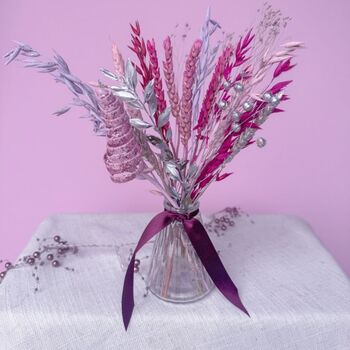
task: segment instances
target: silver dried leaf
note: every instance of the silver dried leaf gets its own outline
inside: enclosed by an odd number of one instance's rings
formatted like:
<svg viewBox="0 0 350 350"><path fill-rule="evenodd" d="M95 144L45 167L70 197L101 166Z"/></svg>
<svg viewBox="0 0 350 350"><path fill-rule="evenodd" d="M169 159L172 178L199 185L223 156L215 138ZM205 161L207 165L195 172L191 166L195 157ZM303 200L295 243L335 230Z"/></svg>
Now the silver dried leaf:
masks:
<svg viewBox="0 0 350 350"><path fill-rule="evenodd" d="M148 141L152 144L152 145L157 146L162 143L164 142L159 138L155 136L151 135L149 136L147 136Z"/></svg>
<svg viewBox="0 0 350 350"><path fill-rule="evenodd" d="M113 86L109 86L110 89L117 92L122 91L129 91L128 87L124 86L117 86L111 85Z"/></svg>
<svg viewBox="0 0 350 350"><path fill-rule="evenodd" d="M136 70L134 66L130 60L128 58L125 68L125 78L128 85L134 90L135 90L137 83L137 75Z"/></svg>
<svg viewBox="0 0 350 350"><path fill-rule="evenodd" d="M127 90L121 90L117 91L113 89L115 95L119 97L127 102L131 100L137 100L137 96L131 91L130 90L126 91Z"/></svg>
<svg viewBox="0 0 350 350"><path fill-rule="evenodd" d="M164 142L160 145L163 146L158 148L160 148L162 152L161 154L163 161L172 161L174 158L174 156L167 145Z"/></svg>
<svg viewBox="0 0 350 350"><path fill-rule="evenodd" d="M136 109L143 109L143 107L142 103L138 100L129 100L128 99L127 104L130 106Z"/></svg>
<svg viewBox="0 0 350 350"><path fill-rule="evenodd" d="M78 78L69 73L64 72L60 72L60 75L69 80L75 83L81 84L81 80ZM41 68L49 68L53 65L54 66L58 64L54 63L48 63L45 65L39 65L36 67Z"/></svg>
<svg viewBox="0 0 350 350"><path fill-rule="evenodd" d="M174 179L178 181L181 181L181 179L179 171L177 168L176 164L173 162L167 161L169 162L165 162L165 169L168 174Z"/></svg>
<svg viewBox="0 0 350 350"><path fill-rule="evenodd" d="M39 53L35 51L29 52L24 52L22 51L21 55L28 57L39 57L40 55Z"/></svg>
<svg viewBox="0 0 350 350"><path fill-rule="evenodd" d="M186 166L188 161L186 160L179 160L178 159L177 164L179 168L179 169L183 170Z"/></svg>
<svg viewBox="0 0 350 350"><path fill-rule="evenodd" d="M144 99L146 103L148 103L154 93L154 80L152 79L146 86L144 92Z"/></svg>
<svg viewBox="0 0 350 350"><path fill-rule="evenodd" d="M180 199L180 195L179 194L174 187L170 187L171 197L177 201L181 200Z"/></svg>
<svg viewBox="0 0 350 350"><path fill-rule="evenodd" d="M10 52L5 55L6 58L8 58L5 63L5 65L7 65L17 58L17 57L19 54L21 50L21 49L22 48L18 47L14 49Z"/></svg>
<svg viewBox="0 0 350 350"><path fill-rule="evenodd" d="M150 115L153 117L157 110L157 102L155 94L152 94L150 98L147 103L148 103Z"/></svg>
<svg viewBox="0 0 350 350"><path fill-rule="evenodd" d="M131 118L130 120L129 118L129 123L134 127L137 129L143 129L150 128L152 125L140 119L136 118Z"/></svg>
<svg viewBox="0 0 350 350"><path fill-rule="evenodd" d="M169 107L167 107L159 116L157 123L159 128L161 128L167 124L169 122L170 112L171 111Z"/></svg>
<svg viewBox="0 0 350 350"><path fill-rule="evenodd" d="M172 129L169 127L166 132L166 134L167 140L171 140L172 138Z"/></svg>
<svg viewBox="0 0 350 350"><path fill-rule="evenodd" d="M197 171L198 167L194 164L191 164L188 171L187 176L190 177L194 175Z"/></svg>
<svg viewBox="0 0 350 350"><path fill-rule="evenodd" d="M103 68L100 68L100 70L105 76L114 80L119 80L118 76L117 76L108 70Z"/></svg>
<svg viewBox="0 0 350 350"><path fill-rule="evenodd" d="M59 116L64 114L70 110L72 108L70 107L65 107L53 113L54 115Z"/></svg>
<svg viewBox="0 0 350 350"><path fill-rule="evenodd" d="M55 51L54 51L55 53L54 58L58 64L59 64L62 69L62 71L69 73L70 73L69 67L67 63L61 55L60 55Z"/></svg>

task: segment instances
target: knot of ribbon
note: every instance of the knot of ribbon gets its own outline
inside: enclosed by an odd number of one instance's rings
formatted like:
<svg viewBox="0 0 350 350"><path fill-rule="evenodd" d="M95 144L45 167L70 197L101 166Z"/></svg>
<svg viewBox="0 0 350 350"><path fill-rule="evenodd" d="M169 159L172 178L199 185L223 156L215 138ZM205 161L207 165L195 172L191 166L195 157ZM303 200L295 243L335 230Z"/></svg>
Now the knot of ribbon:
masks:
<svg viewBox="0 0 350 350"><path fill-rule="evenodd" d="M143 246L163 229L174 221L181 221L192 245L207 272L214 284L225 297L234 305L244 312L249 316L249 314L242 303L239 296L238 291L235 285L228 274L221 260L202 223L194 217L198 214L198 210L188 214L181 214L165 210L153 217L146 227L139 240L134 251L127 269L124 282L122 297L122 312L125 329L127 330L134 308L134 295L133 291L134 281L134 272L135 258L137 253Z"/></svg>

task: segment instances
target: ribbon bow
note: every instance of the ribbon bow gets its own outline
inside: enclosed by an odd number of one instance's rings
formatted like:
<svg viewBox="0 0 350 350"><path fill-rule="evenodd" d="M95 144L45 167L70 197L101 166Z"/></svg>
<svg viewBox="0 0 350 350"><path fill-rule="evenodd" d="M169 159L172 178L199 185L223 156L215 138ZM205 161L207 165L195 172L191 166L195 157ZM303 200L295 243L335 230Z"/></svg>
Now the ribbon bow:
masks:
<svg viewBox="0 0 350 350"><path fill-rule="evenodd" d="M127 269L124 281L122 300L122 312L125 329L127 330L134 308L134 296L133 292L134 278L134 265L137 252L150 240L163 229L171 223L177 220L182 222L185 230L197 254L210 277L215 285L226 298L233 304L249 316L249 314L242 303L238 294L238 290L228 274L219 257L217 252L201 222L194 217L198 214L198 210L189 214L181 214L172 212L165 210L154 217L149 223L141 236L135 249Z"/></svg>

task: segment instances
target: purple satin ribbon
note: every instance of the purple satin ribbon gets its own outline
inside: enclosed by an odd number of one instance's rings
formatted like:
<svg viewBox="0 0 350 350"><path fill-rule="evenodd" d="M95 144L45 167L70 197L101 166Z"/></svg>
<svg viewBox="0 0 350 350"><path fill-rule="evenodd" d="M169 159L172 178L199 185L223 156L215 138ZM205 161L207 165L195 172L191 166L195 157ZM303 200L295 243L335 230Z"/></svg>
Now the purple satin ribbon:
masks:
<svg viewBox="0 0 350 350"><path fill-rule="evenodd" d="M145 229L134 251L125 276L122 298L122 308L123 320L126 331L127 330L134 308L134 296L133 292L134 278L134 269L135 257L137 253L144 245L164 228L174 221L177 220L182 222L185 230L196 252L202 263L215 285L226 298L233 304L249 316L249 314L242 303L239 296L237 288L231 279L221 261L202 223L194 217L198 212L198 210L188 215L180 214L165 210L154 217L149 223Z"/></svg>

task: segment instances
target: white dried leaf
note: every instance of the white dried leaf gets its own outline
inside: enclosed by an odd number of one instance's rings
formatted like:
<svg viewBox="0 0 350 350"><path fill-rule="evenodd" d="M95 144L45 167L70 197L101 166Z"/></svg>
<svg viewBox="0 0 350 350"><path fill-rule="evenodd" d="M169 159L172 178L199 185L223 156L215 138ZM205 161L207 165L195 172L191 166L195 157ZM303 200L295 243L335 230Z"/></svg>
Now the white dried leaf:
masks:
<svg viewBox="0 0 350 350"><path fill-rule="evenodd" d="M303 42L291 41L292 42L288 42L282 45L283 47L290 48L300 48L304 46L304 43Z"/></svg>
<svg viewBox="0 0 350 350"><path fill-rule="evenodd" d="M288 55L289 51L285 50L284 50L274 53L274 56L278 56L276 57Z"/></svg>
<svg viewBox="0 0 350 350"><path fill-rule="evenodd" d="M294 56L290 55L285 55L283 56L277 56L279 57L274 56L270 59L269 64L277 63L283 61L292 57Z"/></svg>

